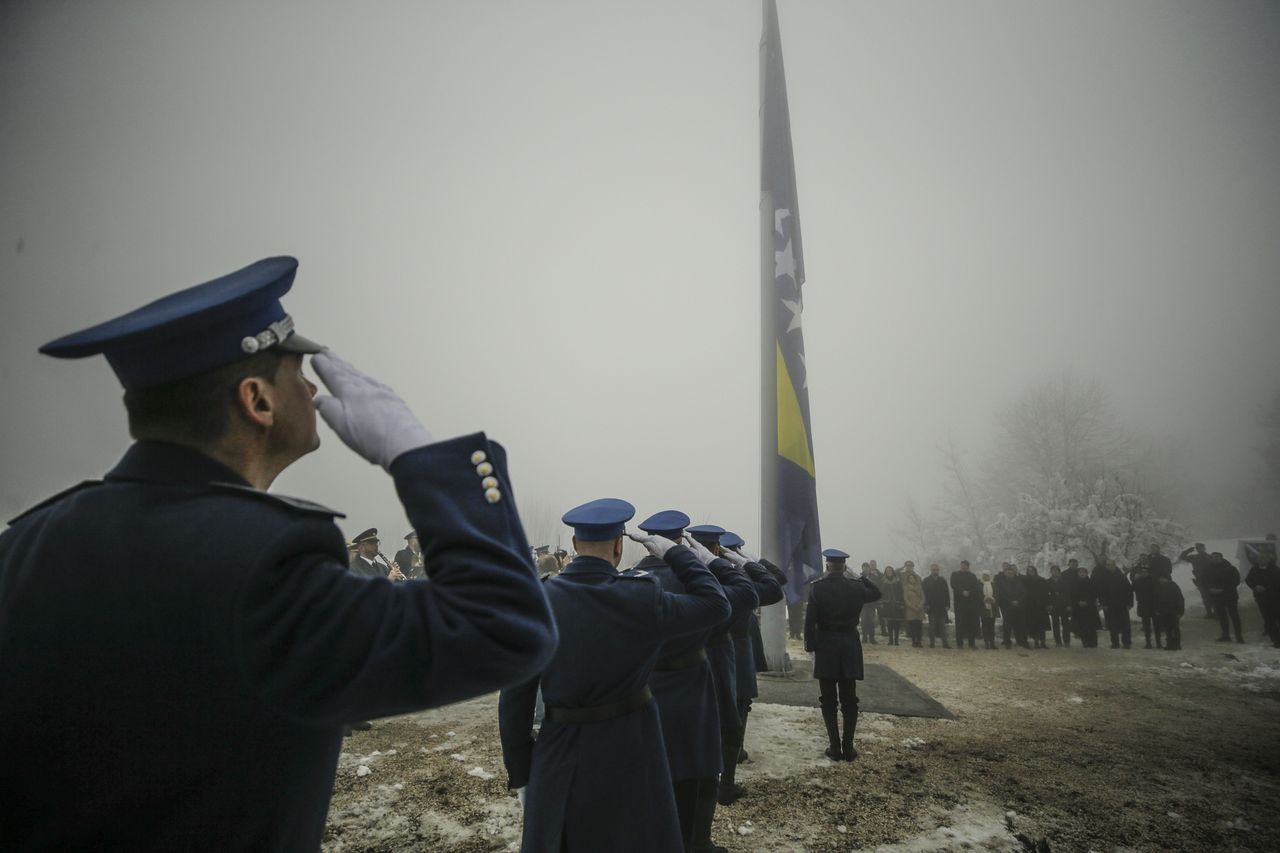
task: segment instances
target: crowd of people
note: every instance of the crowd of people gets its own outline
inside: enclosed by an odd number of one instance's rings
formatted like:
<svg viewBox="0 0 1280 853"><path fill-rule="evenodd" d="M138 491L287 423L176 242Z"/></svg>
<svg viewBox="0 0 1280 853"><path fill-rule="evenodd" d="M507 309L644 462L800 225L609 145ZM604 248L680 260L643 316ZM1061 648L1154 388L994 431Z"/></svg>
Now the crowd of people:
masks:
<svg viewBox="0 0 1280 853"><path fill-rule="evenodd" d="M1046 649L1051 636L1054 646L1071 646L1073 637L1085 648L1098 647L1100 633L1105 632L1113 649L1132 647L1134 616L1140 622L1144 648L1175 651L1181 649L1181 620L1186 610L1183 592L1172 578L1173 563L1154 542L1130 567L1122 568L1114 559L1103 559L1088 569L1076 559L1068 559L1066 568L1051 564L1044 575L1031 563L1022 568L1006 561L997 572L975 572L966 560L947 576L937 562L921 577L912 561L880 569L875 559L862 564L861 571L882 593L882 599L863 608L859 623L863 643L900 645L904 639L914 647L922 647L926 638L930 647L952 648L947 625L954 624L954 648L1012 648ZM1238 605L1241 574L1220 552L1209 553L1201 542L1180 553L1178 560L1191 563L1193 582L1203 601L1206 618L1219 620L1221 631L1218 641L1244 643ZM1280 648L1280 573L1273 548L1252 561L1243 583L1251 589L1263 620L1265 637ZM792 620L792 636L798 638L797 620Z"/></svg>

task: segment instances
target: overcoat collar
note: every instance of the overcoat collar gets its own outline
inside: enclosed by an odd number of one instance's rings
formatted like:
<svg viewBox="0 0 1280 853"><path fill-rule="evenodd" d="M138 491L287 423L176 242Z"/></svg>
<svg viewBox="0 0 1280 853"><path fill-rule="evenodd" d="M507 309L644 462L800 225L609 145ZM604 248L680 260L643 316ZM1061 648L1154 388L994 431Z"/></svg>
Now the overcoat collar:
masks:
<svg viewBox="0 0 1280 853"><path fill-rule="evenodd" d="M561 570L561 575L598 574L616 575L617 571L609 562L599 558L579 555Z"/></svg>
<svg viewBox="0 0 1280 853"><path fill-rule="evenodd" d="M105 476L107 481L136 481L175 485L193 485L217 482L248 486L248 481L228 467L197 451L180 445L156 441L138 441L130 447L117 465Z"/></svg>

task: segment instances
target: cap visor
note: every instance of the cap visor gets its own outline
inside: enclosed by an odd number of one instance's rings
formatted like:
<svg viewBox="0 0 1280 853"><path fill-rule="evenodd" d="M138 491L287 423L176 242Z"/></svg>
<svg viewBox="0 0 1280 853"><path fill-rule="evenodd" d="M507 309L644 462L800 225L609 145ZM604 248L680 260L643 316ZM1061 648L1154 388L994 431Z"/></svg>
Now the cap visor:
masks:
<svg viewBox="0 0 1280 853"><path fill-rule="evenodd" d="M277 345L281 351L303 354L315 354L324 351L326 347L310 339L295 333L291 335Z"/></svg>

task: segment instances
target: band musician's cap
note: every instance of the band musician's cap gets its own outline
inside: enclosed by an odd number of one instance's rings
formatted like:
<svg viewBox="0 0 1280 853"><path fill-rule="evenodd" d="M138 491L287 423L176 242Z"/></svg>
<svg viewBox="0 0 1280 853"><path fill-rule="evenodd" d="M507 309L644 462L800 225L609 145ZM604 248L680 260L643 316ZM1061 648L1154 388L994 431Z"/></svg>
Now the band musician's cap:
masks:
<svg viewBox="0 0 1280 853"><path fill-rule="evenodd" d="M418 537L416 530L410 530L404 537L405 540L409 540L409 539Z"/></svg>
<svg viewBox="0 0 1280 853"><path fill-rule="evenodd" d="M324 350L322 345L296 334L292 318L285 312L279 300L292 286L298 263L292 256L266 258L225 276L173 293L118 317L45 344L38 351L54 357L72 359L104 354L125 390L139 390L169 383L234 363L273 346L284 352L311 354Z"/></svg>
<svg viewBox="0 0 1280 853"><path fill-rule="evenodd" d="M833 562L843 562L849 558L850 554L838 549L831 548L822 551L822 556Z"/></svg>
<svg viewBox="0 0 1280 853"><path fill-rule="evenodd" d="M610 498L603 498L580 505L568 511L562 517L562 522L573 528L576 538L583 541L607 541L621 537L625 530L625 525L635 514L635 507L625 500Z"/></svg>
<svg viewBox="0 0 1280 853"><path fill-rule="evenodd" d="M378 532L376 528L371 528L356 536L353 540L354 543L359 544L366 542L379 542Z"/></svg>
<svg viewBox="0 0 1280 853"><path fill-rule="evenodd" d="M690 535L697 541L707 547L720 544L721 536L726 532L724 528L713 524L705 524L688 527L686 532Z"/></svg>
<svg viewBox="0 0 1280 853"><path fill-rule="evenodd" d="M647 533L678 541L690 521L689 516L678 510L670 509L657 512L646 519L637 526L642 530Z"/></svg>
<svg viewBox="0 0 1280 853"><path fill-rule="evenodd" d="M720 538L720 546L728 548L736 548L745 544L745 540L737 534L732 532L725 532Z"/></svg>

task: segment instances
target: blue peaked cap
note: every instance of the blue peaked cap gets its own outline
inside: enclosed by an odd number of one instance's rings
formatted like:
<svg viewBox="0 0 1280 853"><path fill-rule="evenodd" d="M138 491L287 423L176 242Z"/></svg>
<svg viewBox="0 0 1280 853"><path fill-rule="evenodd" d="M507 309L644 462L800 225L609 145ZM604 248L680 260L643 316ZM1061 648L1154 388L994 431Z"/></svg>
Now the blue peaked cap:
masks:
<svg viewBox="0 0 1280 853"><path fill-rule="evenodd" d="M605 541L618 538L624 534L625 525L635 514L635 507L625 500L610 498L603 498L580 505L566 512L562 517L562 522L574 529L575 536L582 541Z"/></svg>
<svg viewBox="0 0 1280 853"><path fill-rule="evenodd" d="M822 555L828 559L833 560L847 560L850 555L842 550L832 548L822 551Z"/></svg>
<svg viewBox="0 0 1280 853"><path fill-rule="evenodd" d="M647 533L663 536L670 539L678 540L685 527L689 525L690 519L688 515L678 510L663 510L652 515L637 525L641 530Z"/></svg>
<svg viewBox="0 0 1280 853"><path fill-rule="evenodd" d="M292 287L298 263L292 256L266 258L225 276L173 293L118 317L45 344L38 351L54 357L72 359L104 354L125 389L139 390L179 380L234 363L273 346L285 352L312 353L323 351L323 346L293 333L293 322L278 300Z"/></svg>
<svg viewBox="0 0 1280 853"><path fill-rule="evenodd" d="M720 537L726 532L724 528L713 524L705 524L688 527L686 532L699 542L705 545L715 545L720 544Z"/></svg>
<svg viewBox="0 0 1280 853"><path fill-rule="evenodd" d="M731 548L739 547L745 544L745 540L737 534L732 532L725 532L720 538L720 545L724 547Z"/></svg>

